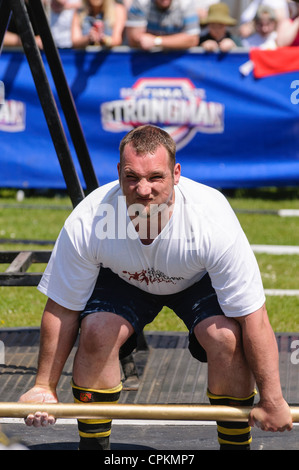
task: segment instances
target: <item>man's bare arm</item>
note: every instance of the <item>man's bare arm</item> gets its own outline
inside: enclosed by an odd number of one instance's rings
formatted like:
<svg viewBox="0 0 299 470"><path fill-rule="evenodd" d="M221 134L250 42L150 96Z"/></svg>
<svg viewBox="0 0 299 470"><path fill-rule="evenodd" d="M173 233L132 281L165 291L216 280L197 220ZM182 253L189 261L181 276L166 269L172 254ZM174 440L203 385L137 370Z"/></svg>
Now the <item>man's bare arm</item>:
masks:
<svg viewBox="0 0 299 470"><path fill-rule="evenodd" d="M40 346L38 364L38 368L34 387L21 396L19 402L58 402L56 388L66 361L73 347L77 337L79 328L79 312L74 311L64 308L52 300L48 299L43 315L41 326ZM51 424L55 422L54 418L38 412L34 415L29 415L25 424L36 426Z"/></svg>
<svg viewBox="0 0 299 470"><path fill-rule="evenodd" d="M158 46L169 49L185 49L197 46L199 42L199 35L192 35L184 32L168 35L164 35L159 38L160 45L155 43L157 36L151 34L146 32L145 28L137 27L127 27L127 34L129 45L132 47L136 47L148 50L158 45Z"/></svg>
<svg viewBox="0 0 299 470"><path fill-rule="evenodd" d="M237 319L242 327L243 346L248 363L255 377L260 395L260 402L253 410L250 417L249 424L252 425L256 424L264 430L275 431L281 431L292 428L292 419L289 407L283 397L281 388L279 372L278 349L274 333L270 324L265 305L262 308L251 314Z"/></svg>

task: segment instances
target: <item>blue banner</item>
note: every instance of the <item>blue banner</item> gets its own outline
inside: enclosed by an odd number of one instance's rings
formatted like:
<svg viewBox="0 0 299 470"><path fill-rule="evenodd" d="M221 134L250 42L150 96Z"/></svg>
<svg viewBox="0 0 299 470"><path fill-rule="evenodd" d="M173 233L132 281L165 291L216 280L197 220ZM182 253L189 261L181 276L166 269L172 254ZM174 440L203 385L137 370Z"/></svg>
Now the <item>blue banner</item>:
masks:
<svg viewBox="0 0 299 470"><path fill-rule="evenodd" d="M181 163L183 174L205 184L220 188L253 187L275 185L297 185L299 181L299 136L298 73L285 73L256 80L251 72L247 77L240 74L240 66L248 61L248 53L241 52L222 55L200 53L200 51L151 53L121 48L115 51L90 51L61 50L60 54L67 79L72 92L90 153L100 184L104 184L117 178L118 147L121 139L132 127L149 122L162 127L170 133L178 144L177 160ZM22 52L4 51L0 57L0 186L23 188L65 188L64 180L26 58ZM62 117L70 147L81 181L84 186L79 165L64 121ZM56 98L56 93L48 66L44 58L48 78Z"/></svg>

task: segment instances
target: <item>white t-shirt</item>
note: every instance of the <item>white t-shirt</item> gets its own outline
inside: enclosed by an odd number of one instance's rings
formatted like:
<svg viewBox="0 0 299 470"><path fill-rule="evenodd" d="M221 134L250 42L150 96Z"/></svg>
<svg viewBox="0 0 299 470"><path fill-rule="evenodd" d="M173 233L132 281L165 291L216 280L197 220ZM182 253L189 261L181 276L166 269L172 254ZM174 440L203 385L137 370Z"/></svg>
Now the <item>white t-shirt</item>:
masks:
<svg viewBox="0 0 299 470"><path fill-rule="evenodd" d="M228 316L241 316L254 312L262 306L265 300L259 269L255 257L236 216L224 196L216 190L181 176L179 184L175 188L175 199L174 210L169 222L149 246L142 244L127 212L127 208L118 181L111 183L95 190L78 205L66 221L53 250L52 255L38 288L42 292L64 307L79 311L83 310L93 290L101 266L109 268L122 279L145 291L159 295L172 294L183 290L197 282L208 272L223 312Z"/></svg>
<svg viewBox="0 0 299 470"><path fill-rule="evenodd" d="M244 47L251 48L259 48L265 50L274 50L278 47L276 42L277 38L277 32L273 31L266 37L262 37L259 33L255 33L247 38L243 39L242 44Z"/></svg>
<svg viewBox="0 0 299 470"><path fill-rule="evenodd" d="M126 23L126 27L131 27L146 28L149 33L156 35L163 35L174 34L182 32L192 35L196 35L200 33L200 29L197 12L193 0L173 0L170 6L163 11L157 8L155 2L148 0L133 0L130 8L128 11L128 15Z"/></svg>
<svg viewBox="0 0 299 470"><path fill-rule="evenodd" d="M72 21L75 10L73 9L66 9L58 13L53 12L55 11L51 11L50 18L50 26L53 38L57 47L60 48L71 48L72 46L71 29Z"/></svg>

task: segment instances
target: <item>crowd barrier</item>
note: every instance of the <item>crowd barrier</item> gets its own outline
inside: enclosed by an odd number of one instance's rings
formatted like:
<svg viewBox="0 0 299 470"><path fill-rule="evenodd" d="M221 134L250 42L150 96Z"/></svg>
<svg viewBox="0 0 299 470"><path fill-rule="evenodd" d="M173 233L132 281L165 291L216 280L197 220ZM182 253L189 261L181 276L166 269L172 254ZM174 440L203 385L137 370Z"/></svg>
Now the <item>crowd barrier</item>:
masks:
<svg viewBox="0 0 299 470"><path fill-rule="evenodd" d="M181 163L183 174L205 184L220 188L297 185L299 181L299 87L298 72L280 73L257 79L251 71L248 75L241 74L242 66L249 61L248 52L242 50L227 54L207 54L196 48L189 51L158 52L145 52L122 47L115 50L59 50L61 61L74 99L90 153L100 184L104 184L117 178L118 147L121 139L132 127L145 123L151 123L162 127L172 135L177 144L177 159ZM65 184L25 55L19 50L3 50L0 59L0 186L23 188L65 188ZM83 185L83 180L67 129L66 133L79 175ZM44 57L45 67L56 98L56 93L48 66Z"/></svg>

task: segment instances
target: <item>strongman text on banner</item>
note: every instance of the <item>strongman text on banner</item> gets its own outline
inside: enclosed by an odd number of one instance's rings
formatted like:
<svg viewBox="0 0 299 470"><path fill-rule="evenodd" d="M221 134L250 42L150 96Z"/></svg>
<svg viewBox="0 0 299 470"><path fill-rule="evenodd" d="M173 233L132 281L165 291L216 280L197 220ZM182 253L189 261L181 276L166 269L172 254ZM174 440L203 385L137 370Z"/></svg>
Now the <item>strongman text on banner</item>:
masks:
<svg viewBox="0 0 299 470"><path fill-rule="evenodd" d="M183 175L208 185L219 188L255 187L260 186L299 185L299 135L298 72L278 73L257 80L252 72L245 76L240 73L240 66L248 61L250 55L243 51L226 54L204 54L199 49L190 51L157 52L153 53L120 48L116 50L60 50L61 61L73 96L94 167L101 185L116 179L120 140L133 127L146 123L156 124L168 131L177 143L177 160L181 163ZM22 51L4 50L0 57L0 140L1 144L0 161L1 168L0 181L1 186L23 188L65 188L65 183L27 61ZM84 182L77 158L61 111L62 119L76 167L83 186ZM57 94L45 59L45 67L55 98Z"/></svg>

